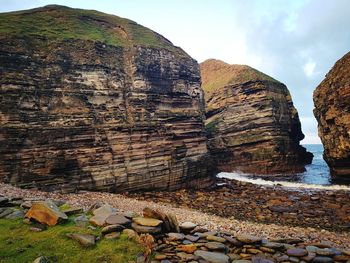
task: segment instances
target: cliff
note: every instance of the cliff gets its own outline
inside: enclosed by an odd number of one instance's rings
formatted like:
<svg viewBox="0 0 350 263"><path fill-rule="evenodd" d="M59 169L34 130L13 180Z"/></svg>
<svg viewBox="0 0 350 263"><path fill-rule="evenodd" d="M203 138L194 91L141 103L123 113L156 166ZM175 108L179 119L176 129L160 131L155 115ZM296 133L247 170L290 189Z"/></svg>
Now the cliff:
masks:
<svg viewBox="0 0 350 263"><path fill-rule="evenodd" d="M336 62L332 69L328 72L324 80L319 85L314 92L313 97L315 107L314 114L318 122L318 132L324 146L324 157L330 168L332 175L339 178L350 178L350 52Z"/></svg>
<svg viewBox="0 0 350 263"><path fill-rule="evenodd" d="M108 191L134 191L144 189L174 189L186 186L204 186L211 182L212 167L208 154L203 120L204 112L203 92L200 86L199 64L182 50L160 35L130 20L90 10L73 9L61 6L47 6L30 10L0 14L0 67L1 71L0 138L0 180L24 187L70 192L82 189Z"/></svg>
<svg viewBox="0 0 350 263"><path fill-rule="evenodd" d="M208 146L217 163L219 170L228 172L237 171L260 174L287 173L304 171L304 165L311 163L313 156L298 143L304 138L297 111L294 107L289 91L285 85L270 77L248 66L242 65L230 65L218 60L211 59L200 64L201 69L202 83L205 92L206 104L206 127L209 139Z"/></svg>

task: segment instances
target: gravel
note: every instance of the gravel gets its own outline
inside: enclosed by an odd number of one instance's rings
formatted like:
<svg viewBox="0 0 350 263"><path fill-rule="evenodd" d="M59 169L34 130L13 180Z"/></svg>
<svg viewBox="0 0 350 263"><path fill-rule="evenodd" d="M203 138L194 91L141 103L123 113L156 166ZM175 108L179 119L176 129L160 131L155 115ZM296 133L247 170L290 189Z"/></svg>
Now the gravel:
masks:
<svg viewBox="0 0 350 263"><path fill-rule="evenodd" d="M234 235L241 234L248 234L270 239L271 240L284 238L303 239L305 242L318 243L322 241L331 242L333 247L344 248L350 248L350 232L333 232L323 229L317 229L309 227L305 228L299 227L293 227L274 224L263 224L237 220L233 217L229 218L225 218L200 212L187 208L179 208L169 204L164 204L147 201L142 201L126 197L119 194L96 192L83 192L68 194L62 194L54 192L45 192L34 190L29 190L17 188L13 186L2 183L0 183L0 195L13 198L14 197L30 198L47 199L62 200L72 205L81 206L86 209L96 202L108 203L122 211L127 212L131 211L141 214L143 209L147 207L154 209L159 209L164 212L171 213L176 215L180 223L188 221L192 221L200 226L213 230L230 232Z"/></svg>

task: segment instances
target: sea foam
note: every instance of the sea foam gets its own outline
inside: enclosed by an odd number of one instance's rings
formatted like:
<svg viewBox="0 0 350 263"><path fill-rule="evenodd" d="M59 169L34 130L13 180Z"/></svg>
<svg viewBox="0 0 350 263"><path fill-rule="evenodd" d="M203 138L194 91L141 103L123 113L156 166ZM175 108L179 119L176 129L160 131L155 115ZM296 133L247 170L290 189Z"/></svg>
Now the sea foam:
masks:
<svg viewBox="0 0 350 263"><path fill-rule="evenodd" d="M224 178L236 180L238 181L251 183L256 185L273 186L282 186L286 188L302 189L319 190L341 190L350 191L350 187L349 186L341 185L325 185L309 184L296 182L276 181L266 180L262 178L250 178L245 174L241 172L234 172L230 173L224 172L222 172L217 175L218 178Z"/></svg>

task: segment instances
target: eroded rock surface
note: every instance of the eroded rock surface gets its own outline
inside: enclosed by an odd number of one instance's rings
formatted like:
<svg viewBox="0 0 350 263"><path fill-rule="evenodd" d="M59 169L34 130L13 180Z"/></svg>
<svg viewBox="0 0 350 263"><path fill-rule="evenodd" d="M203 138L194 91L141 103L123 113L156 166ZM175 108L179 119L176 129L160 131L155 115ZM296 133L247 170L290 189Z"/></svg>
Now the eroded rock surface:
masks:
<svg viewBox="0 0 350 263"><path fill-rule="evenodd" d="M324 157L330 168L332 175L338 178L345 178L350 179L350 53L348 53L338 61L328 73L323 81L319 85L314 92L313 97L315 107L314 114L318 122L318 132L324 146Z"/></svg>
<svg viewBox="0 0 350 263"><path fill-rule="evenodd" d="M1 71L0 110L0 180L24 187L33 187L45 190L58 190L70 192L82 189L108 191L116 191L148 189L173 189L185 186L204 186L210 183L211 167L207 149L203 123L204 109L203 91L200 86L199 65L182 50L174 46L162 36L129 20L89 10L80 10L57 6L47 7L18 12L0 14L0 67Z"/></svg>
<svg viewBox="0 0 350 263"><path fill-rule="evenodd" d="M285 85L254 69L243 65L230 65L218 60L211 59L201 63L201 73L206 100L206 127L209 139L209 148L217 163L219 170L229 172L236 170L250 173L265 174L298 172L305 170L304 165L312 162L312 154L306 151L299 143L304 137L297 111L294 106L289 91Z"/></svg>

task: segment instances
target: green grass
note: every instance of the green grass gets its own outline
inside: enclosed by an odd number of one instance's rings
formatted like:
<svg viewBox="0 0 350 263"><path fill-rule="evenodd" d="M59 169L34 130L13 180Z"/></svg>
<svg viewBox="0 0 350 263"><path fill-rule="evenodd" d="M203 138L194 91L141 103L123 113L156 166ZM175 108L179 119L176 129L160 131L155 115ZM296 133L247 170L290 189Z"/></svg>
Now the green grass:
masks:
<svg viewBox="0 0 350 263"><path fill-rule="evenodd" d="M249 66L245 65L237 65L235 64L231 65L219 60L210 59L205 61L200 64L201 69L202 83L203 88L206 94L210 94L217 90L229 85L241 84L250 81L270 81L279 83L280 82L271 77Z"/></svg>
<svg viewBox="0 0 350 263"><path fill-rule="evenodd" d="M126 46L135 45L158 48L163 48L180 53L184 53L181 49L172 45L172 43L153 31L130 20L116 16L107 14L93 10L74 9L62 6L52 5L34 9L0 14L0 37L4 38L13 37L34 37L39 36L51 40L73 39L99 41L114 46Z"/></svg>
<svg viewBox="0 0 350 263"><path fill-rule="evenodd" d="M30 226L25 224L20 220L10 220L0 219L0 262L31 262L36 258L40 256L45 256L56 262L127 262L131 260L135 260L137 254L143 250L138 244L122 235L118 240L111 240L101 239L94 248L83 248L77 242L66 237L66 234L71 232L80 233L93 234L98 235L100 231L76 227L71 220L64 224L51 227L44 231L40 232L33 232L29 230Z"/></svg>

